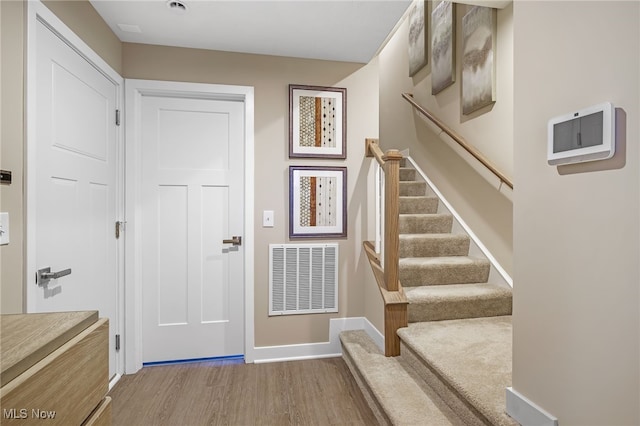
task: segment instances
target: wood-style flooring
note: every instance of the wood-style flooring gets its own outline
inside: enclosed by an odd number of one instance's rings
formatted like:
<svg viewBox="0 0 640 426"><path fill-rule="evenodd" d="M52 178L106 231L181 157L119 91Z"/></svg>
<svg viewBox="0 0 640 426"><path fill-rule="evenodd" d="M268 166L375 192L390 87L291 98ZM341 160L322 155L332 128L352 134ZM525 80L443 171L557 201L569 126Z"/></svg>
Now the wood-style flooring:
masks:
<svg viewBox="0 0 640 426"><path fill-rule="evenodd" d="M323 359L261 364L243 364L236 361L214 361L162 366L145 367L134 375L125 376L117 383L109 394L112 398L113 426L174 425L185 426L216 425L377 425L376 420L342 358Z"/></svg>

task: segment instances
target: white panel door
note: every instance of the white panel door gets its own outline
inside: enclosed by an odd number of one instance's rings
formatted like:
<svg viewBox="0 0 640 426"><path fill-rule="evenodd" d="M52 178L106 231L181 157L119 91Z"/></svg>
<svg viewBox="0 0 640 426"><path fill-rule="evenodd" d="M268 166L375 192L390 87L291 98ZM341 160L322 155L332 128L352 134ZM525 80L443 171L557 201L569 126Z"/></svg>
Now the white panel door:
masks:
<svg viewBox="0 0 640 426"><path fill-rule="evenodd" d="M141 109L142 173L141 209L143 328L143 362L151 362L237 355L244 353L243 262L243 246L222 243L233 236L242 236L243 224L244 107L242 102L172 97L142 96Z"/></svg>
<svg viewBox="0 0 640 426"><path fill-rule="evenodd" d="M117 303L118 278L117 253L118 248L114 230L117 213L117 167L116 150L117 136L115 116L118 87L39 21L36 28L37 48L35 68L36 76L36 100L35 129L36 161L28 165L35 168L35 223L31 228L35 235L35 265L37 270L49 267L53 273L71 269L71 274L52 279L46 283L40 279L31 310L37 312L88 310L98 310L100 317L109 317L109 369L111 378L118 371L116 363L115 335L118 328ZM28 272L32 277L37 274L34 270Z"/></svg>

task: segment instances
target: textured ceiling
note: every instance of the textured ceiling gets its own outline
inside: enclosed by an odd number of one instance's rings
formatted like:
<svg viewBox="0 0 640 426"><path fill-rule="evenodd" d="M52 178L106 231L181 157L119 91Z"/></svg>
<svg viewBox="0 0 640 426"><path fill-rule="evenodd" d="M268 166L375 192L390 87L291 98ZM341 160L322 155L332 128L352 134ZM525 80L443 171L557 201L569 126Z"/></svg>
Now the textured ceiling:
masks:
<svg viewBox="0 0 640 426"><path fill-rule="evenodd" d="M91 0L92 5L108 24L121 41L182 47L294 57L367 63L374 56L410 5L411 0L315 0L261 0L257 1L239 0L233 1L211 0L180 0L186 7L186 11L178 13L164 0Z"/></svg>

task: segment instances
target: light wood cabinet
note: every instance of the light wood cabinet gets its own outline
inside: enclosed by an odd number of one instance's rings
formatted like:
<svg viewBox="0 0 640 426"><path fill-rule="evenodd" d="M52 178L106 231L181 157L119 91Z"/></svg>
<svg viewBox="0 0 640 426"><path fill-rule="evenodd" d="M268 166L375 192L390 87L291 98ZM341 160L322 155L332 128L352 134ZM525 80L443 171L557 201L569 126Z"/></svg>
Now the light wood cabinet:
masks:
<svg viewBox="0 0 640 426"><path fill-rule="evenodd" d="M39 424L45 419L47 425L111 425L111 399L105 396L108 390L108 319L99 317L96 311L41 314L0 315L0 343L1 357L0 422L4 425L18 424L22 425Z"/></svg>

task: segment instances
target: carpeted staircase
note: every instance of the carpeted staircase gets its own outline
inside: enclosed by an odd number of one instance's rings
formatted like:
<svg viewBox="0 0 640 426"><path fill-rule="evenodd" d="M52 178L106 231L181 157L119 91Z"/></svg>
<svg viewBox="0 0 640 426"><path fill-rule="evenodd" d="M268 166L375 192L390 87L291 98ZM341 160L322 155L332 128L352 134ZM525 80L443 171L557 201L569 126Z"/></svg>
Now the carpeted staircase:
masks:
<svg viewBox="0 0 640 426"><path fill-rule="evenodd" d="M406 166L404 160L400 172L400 281L409 302L408 311L409 327L398 330L401 341L401 357L385 357L364 331L348 331L341 334L344 358L381 424L412 425L517 425L505 412L505 388L511 385L511 288L492 274L490 264L426 183L419 178L415 169Z"/></svg>

